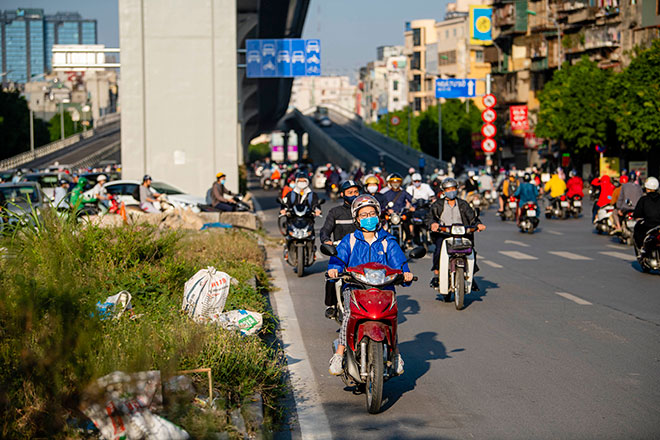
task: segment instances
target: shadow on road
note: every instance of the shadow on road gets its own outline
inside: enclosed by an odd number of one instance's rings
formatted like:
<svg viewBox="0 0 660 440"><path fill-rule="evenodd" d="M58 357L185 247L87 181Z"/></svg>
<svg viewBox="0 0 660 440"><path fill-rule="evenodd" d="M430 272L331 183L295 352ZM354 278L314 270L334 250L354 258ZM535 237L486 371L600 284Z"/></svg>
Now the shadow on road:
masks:
<svg viewBox="0 0 660 440"><path fill-rule="evenodd" d="M464 304L464 308L468 308L471 304L475 302L479 302L483 301L483 297L487 295L489 289L495 289L500 286L496 283L486 280L482 277L475 276L474 278L478 285L480 289L479 291L472 291L467 295L465 297Z"/></svg>
<svg viewBox="0 0 660 440"><path fill-rule="evenodd" d="M431 361L450 358L445 346L442 342L436 340L437 333L433 332L423 332L416 335L414 340L405 342L399 344L399 350L405 362L405 370L404 374L387 382L384 388L384 402L380 412L386 411L394 405L400 398L404 394L415 389L418 380L426 374L429 370L431 365ZM452 350L449 353L463 352L465 349L461 348Z"/></svg>
<svg viewBox="0 0 660 440"><path fill-rule="evenodd" d="M416 300L412 299L410 295L397 295L396 298L398 305L399 317L398 323L401 324L407 321L406 315L415 315L420 312L420 308L419 304Z"/></svg>

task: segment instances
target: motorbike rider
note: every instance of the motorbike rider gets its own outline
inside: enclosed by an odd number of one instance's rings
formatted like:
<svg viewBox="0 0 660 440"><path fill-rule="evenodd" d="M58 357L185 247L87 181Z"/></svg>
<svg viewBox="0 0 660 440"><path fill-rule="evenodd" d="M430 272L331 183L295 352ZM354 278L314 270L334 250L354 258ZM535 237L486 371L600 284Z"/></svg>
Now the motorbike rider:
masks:
<svg viewBox="0 0 660 440"><path fill-rule="evenodd" d="M345 269L343 261L349 268L370 262L379 263L397 269L401 268L405 282L411 282L414 277L406 262L406 257L393 236L382 228L380 220L381 208L379 203L372 195L360 195L351 203L351 213L356 228L355 232L345 236L337 247L337 256L330 259L327 273L329 278L336 278L340 272ZM346 287L344 291L344 300L347 305L341 328L338 349L329 361L329 374L336 375L341 374L344 353L346 345L346 334L350 313L350 288ZM396 356L396 374L403 374L403 361L400 354Z"/></svg>
<svg viewBox="0 0 660 440"><path fill-rule="evenodd" d="M397 173L392 173L388 178L389 191L386 192L380 197L382 205L382 209L390 214L394 212L398 213L407 210L414 211L414 207L412 205L413 199L411 195L402 189L402 177ZM411 245L412 229L412 224L410 224L409 229L408 240ZM394 203L392 207L388 206L390 202Z"/></svg>
<svg viewBox="0 0 660 440"><path fill-rule="evenodd" d="M544 188L544 192L549 193L549 198L554 199L560 197L565 194L567 186L563 179L559 175L558 171L551 175L550 180L545 184Z"/></svg>
<svg viewBox="0 0 660 440"><path fill-rule="evenodd" d="M644 254L643 243L647 233L652 229L660 225L660 194L658 193L659 183L658 179L654 177L649 177L645 182L644 186L646 194L640 198L635 207L633 218L638 219L634 229L633 237L635 244L635 248L640 250L641 254Z"/></svg>
<svg viewBox="0 0 660 440"><path fill-rule="evenodd" d="M444 192L444 198L440 198L432 204L426 217L426 221L427 225L432 231L437 233L433 258L432 269L434 273L434 277L431 281L431 287L437 288L439 280L438 276L440 255L443 241L447 237L439 231L440 225L446 226L450 226L454 224L462 224L466 226L476 226L479 232L487 228L481 221L469 204L465 200L458 198L458 184L456 180L452 178L446 178L442 183L442 189ZM474 280L472 290L476 291L480 290ZM475 273L479 270L476 260L476 249L475 252ZM474 244L474 238L472 233L468 237Z"/></svg>
<svg viewBox="0 0 660 440"><path fill-rule="evenodd" d="M67 194L69 191L69 181L65 179L59 179L59 186L55 188L53 206L58 209L67 209L70 207L68 202L66 199Z"/></svg>
<svg viewBox="0 0 660 440"><path fill-rule="evenodd" d="M414 173L412 176L412 183L405 189L411 196L414 201L421 200L430 201L435 198L435 194L431 187L426 183L422 182L422 176L418 173Z"/></svg>
<svg viewBox="0 0 660 440"><path fill-rule="evenodd" d="M508 174L507 178L501 182L500 196L499 201L500 208L497 215L503 215L504 211L504 207L507 200L515 191L519 185L515 170L511 170Z"/></svg>
<svg viewBox="0 0 660 440"><path fill-rule="evenodd" d="M492 176L489 175L485 169L480 170L479 183L480 193L484 194L493 190L493 180Z"/></svg>
<svg viewBox="0 0 660 440"><path fill-rule="evenodd" d="M525 173L523 177L523 183L515 190L514 197L518 198L518 204L516 216L517 224L520 225L520 220L522 207L527 203L533 202L537 207L537 216L539 215L537 198L538 194L538 188L532 183L532 179L530 173Z"/></svg>
<svg viewBox="0 0 660 440"><path fill-rule="evenodd" d="M582 178L578 176L575 170L571 170L569 173L569 178L566 184L567 189L566 196L570 199L578 195L581 199L585 197L583 191L584 184Z"/></svg>
<svg viewBox="0 0 660 440"><path fill-rule="evenodd" d="M104 186L107 181L107 177L103 174L100 174L97 178L97 182L95 186L91 190L91 195L98 200L105 206L105 204L109 198L108 197L107 189Z"/></svg>
<svg viewBox="0 0 660 440"><path fill-rule="evenodd" d="M296 188L282 199L282 206L280 212L281 215L285 215L287 211L293 208L293 206L305 203L309 203L316 216L321 215L321 210L318 208L319 204L319 200L317 194L312 191L309 187L309 179L307 174L302 171L298 171L295 175Z"/></svg>
<svg viewBox="0 0 660 440"><path fill-rule="evenodd" d="M615 203L615 207L616 209L613 214L616 229L614 232L621 231L621 219L626 211L634 210L635 206L643 195L643 191L640 185L633 181L630 181L628 176L622 175L620 178L621 185L618 198Z"/></svg>
<svg viewBox="0 0 660 440"><path fill-rule="evenodd" d="M404 177L402 186L405 188L412 184L413 179L413 175L416 173L415 168L411 167L408 170L408 174Z"/></svg>
<svg viewBox="0 0 660 440"><path fill-rule="evenodd" d="M71 208L78 209L83 202L87 201L92 201L90 200L83 200L83 196L82 196L84 189L88 182L88 179L85 177L79 177L79 178L74 188L71 192L69 201Z"/></svg>
<svg viewBox="0 0 660 440"><path fill-rule="evenodd" d="M140 207L144 212L151 213L156 213L160 211L155 204L158 200L156 199L161 196L161 194L153 191L151 188L152 179L150 175L144 175L142 183L138 188L139 192L139 197Z"/></svg>
<svg viewBox="0 0 660 440"><path fill-rule="evenodd" d="M360 186L356 181L348 180L342 183L340 189L340 194L343 199L343 203L329 210L323 226L319 232L320 242L331 245L335 242L340 241L347 235L355 231L355 225L351 211L351 203L360 195ZM325 316L331 319L334 318L336 311L336 304L335 281L326 280L325 297L325 303L326 307Z"/></svg>
<svg viewBox="0 0 660 440"><path fill-rule="evenodd" d="M219 171L216 175L216 179L211 188L211 205L216 209L222 211L236 211L236 204L233 197L234 195L231 191L227 189L225 185L226 181L226 175Z"/></svg>
<svg viewBox="0 0 660 440"><path fill-rule="evenodd" d="M598 209L602 208L611 203L612 197L613 192L615 188L611 181L609 175L605 175L601 177L593 179L591 183L592 186L600 189L599 197L596 203L594 203L592 213L592 222L594 218L595 219Z"/></svg>

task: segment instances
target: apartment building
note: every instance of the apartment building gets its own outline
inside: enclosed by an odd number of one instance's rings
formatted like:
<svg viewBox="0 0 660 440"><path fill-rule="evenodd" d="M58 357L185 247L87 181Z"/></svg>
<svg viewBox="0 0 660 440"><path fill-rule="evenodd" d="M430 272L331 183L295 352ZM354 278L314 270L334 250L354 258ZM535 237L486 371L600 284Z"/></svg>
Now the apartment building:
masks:
<svg viewBox="0 0 660 440"><path fill-rule="evenodd" d="M435 102L434 85L434 76L427 73L426 67L427 65L426 60L427 46L436 43L437 35L435 27L436 21L433 19L424 19L407 22L404 34L404 41L405 53L408 57L408 67L407 71L408 87L408 102L414 112L424 111Z"/></svg>
<svg viewBox="0 0 660 440"><path fill-rule="evenodd" d="M401 110L407 106L407 78L406 74L408 59L403 53L403 46L382 46L377 48L378 59L369 63L360 70L360 79L359 88L361 95L360 115L366 122L376 122L381 115Z"/></svg>
<svg viewBox="0 0 660 440"><path fill-rule="evenodd" d="M318 77L301 77L295 78L293 82L289 107L295 107L302 111L321 105L332 103L348 110L354 111L356 104L356 86L351 84L348 76L320 76Z"/></svg>

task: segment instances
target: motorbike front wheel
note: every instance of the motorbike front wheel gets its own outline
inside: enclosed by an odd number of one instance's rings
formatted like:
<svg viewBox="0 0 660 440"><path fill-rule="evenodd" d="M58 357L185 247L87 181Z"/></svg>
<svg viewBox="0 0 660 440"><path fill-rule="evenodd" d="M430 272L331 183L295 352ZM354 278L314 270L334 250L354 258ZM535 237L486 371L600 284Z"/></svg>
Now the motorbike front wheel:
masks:
<svg viewBox="0 0 660 440"><path fill-rule="evenodd" d="M384 376L383 347L383 343L369 340L367 349L368 353L367 370L367 378L365 390L367 409L369 413L374 414L378 413L381 407Z"/></svg>
<svg viewBox="0 0 660 440"><path fill-rule="evenodd" d="M455 289L456 287L455 296L455 306L457 310L462 310L464 306L465 289L465 285L464 268L462 267L457 267L455 274Z"/></svg>
<svg viewBox="0 0 660 440"><path fill-rule="evenodd" d="M303 246L299 246L297 250L297 277L302 277L304 273L305 261L304 248Z"/></svg>

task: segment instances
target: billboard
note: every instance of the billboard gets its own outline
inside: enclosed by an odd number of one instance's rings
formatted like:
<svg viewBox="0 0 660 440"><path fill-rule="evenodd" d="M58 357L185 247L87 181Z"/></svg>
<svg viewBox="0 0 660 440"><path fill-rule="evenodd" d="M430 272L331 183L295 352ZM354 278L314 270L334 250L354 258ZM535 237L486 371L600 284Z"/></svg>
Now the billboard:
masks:
<svg viewBox="0 0 660 440"><path fill-rule="evenodd" d="M477 45L488 45L492 44L492 8L487 6L470 5L469 10L470 40L470 44Z"/></svg>
<svg viewBox="0 0 660 440"><path fill-rule="evenodd" d="M529 128L528 111L527 105L519 105L517 106L510 106L510 115L511 131L518 132L530 129Z"/></svg>

